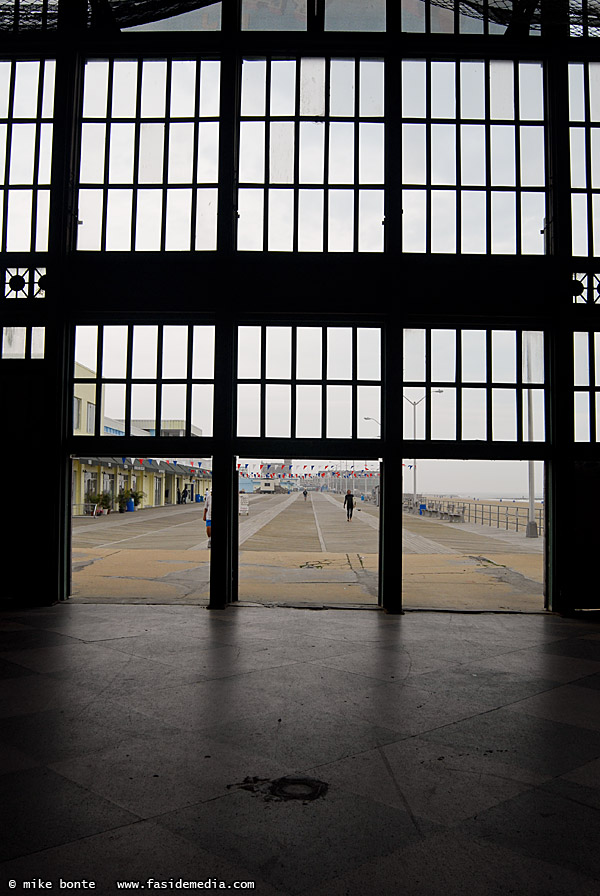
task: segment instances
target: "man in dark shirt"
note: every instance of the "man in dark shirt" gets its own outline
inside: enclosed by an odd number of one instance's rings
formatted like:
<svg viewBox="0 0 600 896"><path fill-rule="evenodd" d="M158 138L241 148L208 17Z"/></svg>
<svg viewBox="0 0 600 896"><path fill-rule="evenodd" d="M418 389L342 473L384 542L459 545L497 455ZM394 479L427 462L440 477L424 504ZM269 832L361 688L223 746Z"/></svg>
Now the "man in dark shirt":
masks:
<svg viewBox="0 0 600 896"><path fill-rule="evenodd" d="M354 505L354 498L350 489L345 496L344 501L344 506L347 511L347 520L351 521L353 513Z"/></svg>

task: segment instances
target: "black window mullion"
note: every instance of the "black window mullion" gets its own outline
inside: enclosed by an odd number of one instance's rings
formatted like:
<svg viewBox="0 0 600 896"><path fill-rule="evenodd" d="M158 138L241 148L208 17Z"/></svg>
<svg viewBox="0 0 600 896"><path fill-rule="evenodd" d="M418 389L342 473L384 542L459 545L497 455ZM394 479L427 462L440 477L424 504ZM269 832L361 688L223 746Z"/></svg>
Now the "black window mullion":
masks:
<svg viewBox="0 0 600 896"><path fill-rule="evenodd" d="M290 405L291 423L290 430L291 438L296 438L296 432L297 396L296 397L297 387L297 326L292 324L291 331L291 362Z"/></svg>
<svg viewBox="0 0 600 896"><path fill-rule="evenodd" d="M264 185L263 194L263 252L269 249L269 214L271 174L270 168L271 122L271 90L272 60L270 56L266 58L265 89L265 102L266 110L264 126L264 156L263 181Z"/></svg>
<svg viewBox="0 0 600 896"><path fill-rule="evenodd" d="M97 329L96 391L96 401L94 417L94 433L97 437L102 435L101 429L102 421L101 409L103 405L104 375L104 326L100 325Z"/></svg>
<svg viewBox="0 0 600 896"><path fill-rule="evenodd" d="M101 235L100 246L100 251L106 251L107 222L108 204L108 194L110 163L111 135L112 135L112 103L114 72L114 59L110 59L108 63L107 92L107 114L105 137L104 170L104 181L102 189L103 200L102 205Z"/></svg>
<svg viewBox="0 0 600 896"><path fill-rule="evenodd" d="M327 379L328 357L328 350L327 327L321 327L322 345L322 360L321 383L322 395L321 418L321 437L327 438Z"/></svg>
<svg viewBox="0 0 600 896"><path fill-rule="evenodd" d="M131 435L132 395L132 380L133 358L133 340L134 328L133 324L128 324L127 352L126 371L126 385L125 408L125 436L128 437Z"/></svg>
<svg viewBox="0 0 600 896"><path fill-rule="evenodd" d="M30 231L30 246L32 251L36 251L37 245L36 237L37 233L38 200L39 186L39 170L42 118L43 95L45 71L45 59L41 59L39 69L37 102L35 128L34 163L32 182L31 228Z"/></svg>
<svg viewBox="0 0 600 896"><path fill-rule="evenodd" d="M135 251L137 231L137 211L139 183L139 162L141 142L141 123L140 119L141 113L141 64L138 59L136 69L136 116L134 124L134 148L133 171L132 207L131 228L131 248Z"/></svg>
<svg viewBox="0 0 600 896"><path fill-rule="evenodd" d="M595 358L595 345L594 332L593 330L588 333L589 380L589 408L590 430L590 442L596 442L596 381Z"/></svg>
<svg viewBox="0 0 600 896"><path fill-rule="evenodd" d="M457 328L455 331L455 356L456 360L455 373L455 406L456 410L455 417L455 439L462 439L462 347L461 330Z"/></svg>
<svg viewBox="0 0 600 896"><path fill-rule="evenodd" d="M520 67L518 62L514 60L513 64L514 74L513 79L515 116L514 121L515 159L515 214L516 218L515 222L516 252L519 256L523 254L522 239L522 196L521 173L521 139L520 94Z"/></svg>
<svg viewBox="0 0 600 896"><path fill-rule="evenodd" d="M298 232L299 224L299 165L300 123L300 101L301 79L301 58L299 55L296 59L295 100L294 129L294 152L293 175L293 231L292 248L293 252L298 252L299 236Z"/></svg>
<svg viewBox="0 0 600 896"><path fill-rule="evenodd" d="M353 175L354 179L353 198L354 196L353 209L354 218L353 225L353 253L358 252L359 246L359 232L360 228L359 223L360 205L359 201L360 195L360 160L359 156L360 150L360 92L361 88L360 71L360 57L354 59L355 76L354 117L353 125L354 149L354 170Z"/></svg>
<svg viewBox="0 0 600 896"><path fill-rule="evenodd" d="M456 110L455 131L455 142L456 164L455 170L456 220L455 251L458 255L462 253L462 190L460 189L462 178L462 160L461 105L460 99L461 77L461 67L459 61L455 61L455 106ZM455 1L455 31L457 34L459 29L458 16L458 0Z"/></svg>
<svg viewBox="0 0 600 896"><path fill-rule="evenodd" d="M432 190L431 186L432 182L432 152L431 145L432 135L431 112L432 107L431 98L431 59L427 59L425 66L426 75L425 78L425 101L426 105L425 114L425 152L426 156L425 173L426 208L425 213L425 225L426 229L425 238L425 250L426 254L430 254L432 250ZM426 9L426 19L429 20L430 9L429 2L427 2ZM429 25L426 30L429 31Z"/></svg>
<svg viewBox="0 0 600 896"><path fill-rule="evenodd" d="M12 149L12 127L14 115L14 101L16 74L16 63L13 59L11 66L9 82L8 109L4 172L3 184L4 182L2 217L2 251L6 251L7 244L8 222L8 210L10 187L9 183L10 161Z"/></svg>
<svg viewBox="0 0 600 896"><path fill-rule="evenodd" d="M266 345L267 341L266 336L266 326L261 324L261 363L260 386L260 425L259 429L261 438L264 438L266 434Z"/></svg>
<svg viewBox="0 0 600 896"><path fill-rule="evenodd" d="M357 326L353 324L352 329L352 381L351 385L352 389L351 394L351 425L352 439L357 439L358 435L358 343L358 337Z"/></svg>
<svg viewBox="0 0 600 896"><path fill-rule="evenodd" d="M493 379L492 356L492 330L487 328L486 333L486 437L487 441L493 441Z"/></svg>
<svg viewBox="0 0 600 896"><path fill-rule="evenodd" d="M171 73L171 67L172 59L167 59L166 82L166 87L167 105L165 112L163 145L162 210L161 252L166 251L167 221L167 215L169 188L169 155L170 133L170 117L169 119L171 84L172 80Z"/></svg>
<svg viewBox="0 0 600 896"><path fill-rule="evenodd" d="M185 431L186 437L191 436L192 417L193 377L193 362L194 340L194 328L192 324L187 325L187 337L186 390L185 413Z"/></svg>
<svg viewBox="0 0 600 896"><path fill-rule="evenodd" d="M193 146L191 194L190 237L190 250L194 252L196 248L197 232L198 185L199 181L198 163L199 147L200 113L199 104L202 63L200 59L194 60L195 70L195 86L193 120Z"/></svg>
<svg viewBox="0 0 600 896"><path fill-rule="evenodd" d="M431 327L425 328L425 401L424 399L425 441L431 441L431 392L432 388L431 375ZM417 439L416 430L413 434L413 439Z"/></svg>
<svg viewBox="0 0 600 896"><path fill-rule="evenodd" d="M484 113L485 143L485 181L486 185L485 189L486 199L486 253L490 253L492 249L492 193L491 186L492 182L491 169L491 86L490 82L491 76L489 58L485 62L484 95ZM486 34L488 25L488 18L486 15Z"/></svg>
<svg viewBox="0 0 600 896"><path fill-rule="evenodd" d="M330 195L329 186L329 162L330 128L331 124L330 117L330 89L331 67L331 57L327 56L325 60L325 113L323 125L324 129L324 158L323 181L323 207L322 238L323 252L329 252L329 199Z"/></svg>
<svg viewBox="0 0 600 896"><path fill-rule="evenodd" d="M583 63L584 120L583 125L585 140L584 144L585 162L585 185L586 207L587 251L588 256L594 256L593 221L592 180L591 139L592 134L591 121L590 83L588 63Z"/></svg>
<svg viewBox="0 0 600 896"><path fill-rule="evenodd" d="M162 435L162 397L164 380L163 375L164 337L164 329L162 325L157 325L157 347L156 368L157 378L156 383L155 406L155 414L156 418L155 427L155 435L159 436Z"/></svg>
<svg viewBox="0 0 600 896"><path fill-rule="evenodd" d="M523 422L524 390L530 388L530 383L524 383L523 372L523 343L524 331L520 329L515 332L516 344L516 441L520 443L524 440Z"/></svg>

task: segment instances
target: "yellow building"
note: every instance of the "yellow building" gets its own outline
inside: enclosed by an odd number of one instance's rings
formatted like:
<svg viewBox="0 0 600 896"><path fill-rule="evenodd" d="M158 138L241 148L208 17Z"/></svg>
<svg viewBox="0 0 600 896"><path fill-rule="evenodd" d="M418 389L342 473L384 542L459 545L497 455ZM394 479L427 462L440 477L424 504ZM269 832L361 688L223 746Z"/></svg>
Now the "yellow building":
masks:
<svg viewBox="0 0 600 896"><path fill-rule="evenodd" d="M191 503L203 500L212 483L212 473L195 462L184 464L163 460L138 458L90 457L80 456L72 459L72 512L75 517L93 513L97 502L93 498L103 495L108 495L107 503L111 512L119 509L118 496L130 490L141 493L138 509L183 503Z"/></svg>

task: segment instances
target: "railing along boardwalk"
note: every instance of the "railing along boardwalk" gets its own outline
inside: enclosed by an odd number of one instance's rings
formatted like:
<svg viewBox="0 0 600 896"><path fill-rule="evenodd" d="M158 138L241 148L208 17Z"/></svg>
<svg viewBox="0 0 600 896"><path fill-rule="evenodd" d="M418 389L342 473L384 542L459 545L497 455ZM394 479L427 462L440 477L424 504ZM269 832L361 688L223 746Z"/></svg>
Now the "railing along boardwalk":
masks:
<svg viewBox="0 0 600 896"><path fill-rule="evenodd" d="M503 501L488 501L423 498L417 500L416 505L412 500L404 501L404 510L425 516L457 522L471 523L511 531L525 533L529 515L529 504ZM535 504L534 513L539 536L544 533L544 508L539 502Z"/></svg>

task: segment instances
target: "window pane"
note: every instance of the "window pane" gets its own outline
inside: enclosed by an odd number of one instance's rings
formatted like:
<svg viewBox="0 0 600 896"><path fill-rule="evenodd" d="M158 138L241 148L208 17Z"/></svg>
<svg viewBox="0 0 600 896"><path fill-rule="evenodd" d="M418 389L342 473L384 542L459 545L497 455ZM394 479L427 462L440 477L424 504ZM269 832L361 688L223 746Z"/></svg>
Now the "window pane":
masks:
<svg viewBox="0 0 600 896"><path fill-rule="evenodd" d="M456 375L456 334L454 330L440 330L432 329L431 334L431 376L433 381L446 381L451 382L455 381Z"/></svg>
<svg viewBox="0 0 600 896"><path fill-rule="evenodd" d="M322 328L318 327L299 327L297 331L297 366L296 375L298 379L321 379L322 375Z"/></svg>
<svg viewBox="0 0 600 896"><path fill-rule="evenodd" d="M431 438L437 440L452 440L456 439L456 390L453 388L446 388L440 391L431 390Z"/></svg>
<svg viewBox="0 0 600 896"><path fill-rule="evenodd" d="M256 437L260 436L260 386L253 384L239 384L237 394L237 436Z"/></svg>
<svg viewBox="0 0 600 896"><path fill-rule="evenodd" d="M240 326L238 329L238 378L258 378L261 374L261 328L253 326Z"/></svg>
<svg viewBox="0 0 600 896"><path fill-rule="evenodd" d="M463 330L461 334L462 352L461 350L462 370L462 378L464 382L485 382L487 378L486 373L486 334L484 330Z"/></svg>
<svg viewBox="0 0 600 896"><path fill-rule="evenodd" d="M377 328L358 328L357 334L358 346L358 379L365 379L378 380L381 376L381 330Z"/></svg>
<svg viewBox="0 0 600 896"><path fill-rule="evenodd" d="M379 438L381 435L381 427L376 424L381 422L381 390L379 386L359 386L357 390L357 403L358 401L357 414L358 420L357 433L359 438ZM371 418L366 421L366 417Z"/></svg>
<svg viewBox="0 0 600 896"><path fill-rule="evenodd" d="M467 440L485 440L487 437L486 418L487 411L486 406L486 393L484 389L474 389L464 388L462 392L461 429L461 438Z"/></svg>
<svg viewBox="0 0 600 896"><path fill-rule="evenodd" d="M352 351L352 330L349 328L328 327L327 332L327 343L328 347L327 366L327 379L350 379L352 375L353 356Z"/></svg>
<svg viewBox="0 0 600 896"><path fill-rule="evenodd" d="M514 331L493 330L492 333L492 374L493 382L498 383L510 383L516 381L516 335Z"/></svg>
<svg viewBox="0 0 600 896"><path fill-rule="evenodd" d="M299 385L296 390L296 438L320 438L322 434L321 429L321 423L322 391L321 386L314 385Z"/></svg>
<svg viewBox="0 0 600 896"><path fill-rule="evenodd" d="M75 377L92 377L96 375L97 361L97 352L98 330L97 326L77 326L75 340Z"/></svg>
<svg viewBox="0 0 600 896"><path fill-rule="evenodd" d="M153 435L156 434L156 385L146 384L132 384L131 390L132 434L138 434L133 431L133 426L149 430Z"/></svg>
<svg viewBox="0 0 600 896"><path fill-rule="evenodd" d="M133 338L133 370L132 374L134 378L155 378L157 374L157 346L158 332L156 326L135 326Z"/></svg>
<svg viewBox="0 0 600 896"><path fill-rule="evenodd" d="M191 436L204 436L211 437L213 434L213 416L214 386L211 384L194 384L192 387L192 403Z"/></svg>
<svg viewBox="0 0 600 896"><path fill-rule="evenodd" d="M164 326L163 333L162 374L164 378L185 378L187 374L187 355L188 329L184 326Z"/></svg>
<svg viewBox="0 0 600 896"><path fill-rule="evenodd" d="M425 438L425 417L426 393L424 388L405 388L403 392L403 438L409 440L421 440Z"/></svg>
<svg viewBox="0 0 600 896"><path fill-rule="evenodd" d="M327 386L327 431L326 436L329 438L350 438L352 435L352 389L348 386Z"/></svg>
<svg viewBox="0 0 600 896"><path fill-rule="evenodd" d="M214 375L214 353L215 333L214 326L195 326L193 329L193 359L192 374L194 378L212 378Z"/></svg>
<svg viewBox="0 0 600 896"><path fill-rule="evenodd" d="M102 404L103 416L101 420L101 430L100 435L113 435L115 434L124 435L125 431L125 407L126 393L124 385L114 384L107 384L102 386Z"/></svg>
<svg viewBox="0 0 600 896"><path fill-rule="evenodd" d="M267 384L265 397L266 403L266 429L265 433L267 437L277 437L288 438L291 434L291 389L289 385L277 384Z"/></svg>
<svg viewBox="0 0 600 896"><path fill-rule="evenodd" d="M26 327L4 327L2 333L2 359L25 359L26 335Z"/></svg>
<svg viewBox="0 0 600 896"><path fill-rule="evenodd" d="M291 375L291 327L267 327L266 334L266 374L267 378L276 379L289 379Z"/></svg>
<svg viewBox="0 0 600 896"><path fill-rule="evenodd" d="M515 390L509 389L492 389L492 427L494 440L511 441L516 440L516 394Z"/></svg>
<svg viewBox="0 0 600 896"><path fill-rule="evenodd" d="M102 367L102 376L106 378L122 378L126 377L128 329L126 326L117 326L104 326L103 358Z"/></svg>
<svg viewBox="0 0 600 896"><path fill-rule="evenodd" d="M403 332L404 346L403 357L403 377L405 381L421 381L425 379L425 329L405 329Z"/></svg>

